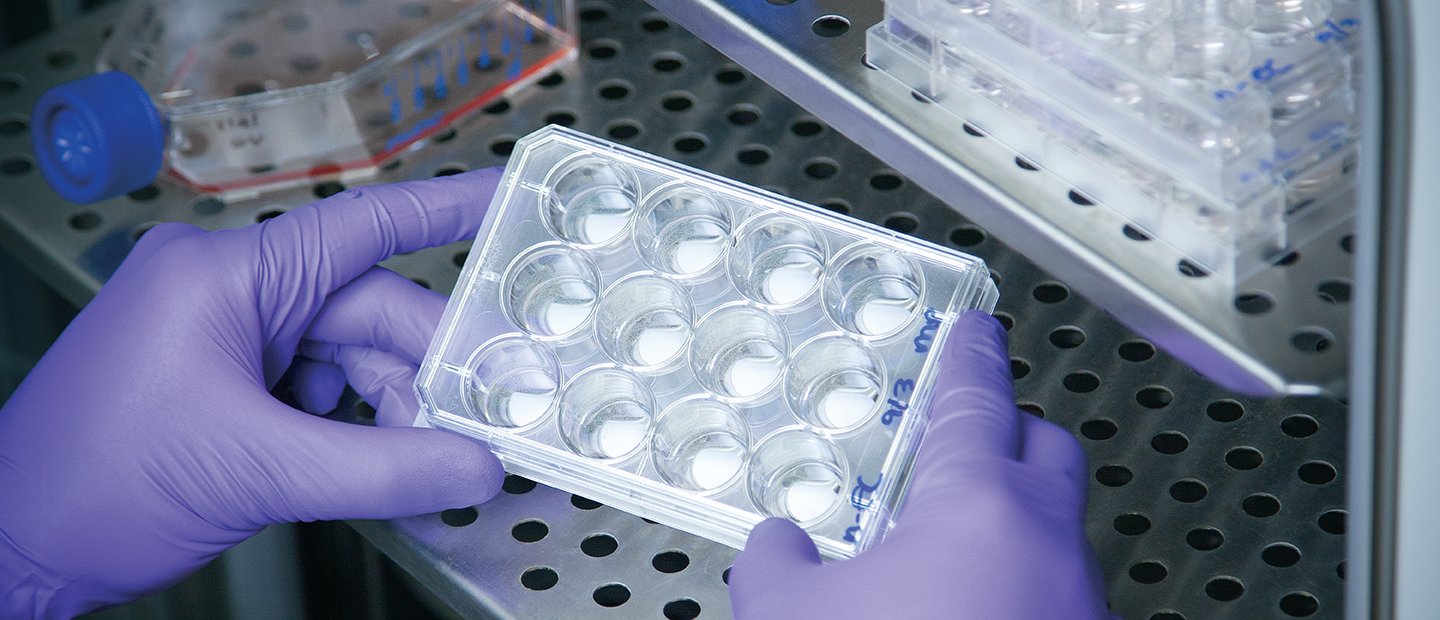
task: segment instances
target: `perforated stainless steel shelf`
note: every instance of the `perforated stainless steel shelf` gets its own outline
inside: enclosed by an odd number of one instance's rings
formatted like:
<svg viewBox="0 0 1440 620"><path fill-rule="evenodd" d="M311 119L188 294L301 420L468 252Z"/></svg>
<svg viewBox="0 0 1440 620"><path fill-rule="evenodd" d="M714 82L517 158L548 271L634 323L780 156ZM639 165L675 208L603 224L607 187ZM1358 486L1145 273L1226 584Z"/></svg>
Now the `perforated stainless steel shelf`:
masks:
<svg viewBox="0 0 1440 620"><path fill-rule="evenodd" d="M1127 618L1198 618L1300 615L1338 617L1343 603L1345 424L1342 404L1320 397L1257 399L1239 396L1211 383L1080 296L1103 297L1067 274L1047 272L791 101L654 10L631 0L581 0L582 52L578 68L458 127L450 138L409 155L382 180L391 181L501 163L515 139L550 121L563 124L976 254L992 266L1002 291L997 313L1010 327L1012 366L1022 407L1075 433L1088 453L1092 476L1088 530L1102 561L1114 610ZM499 498L478 508L387 522L358 522L353 525L452 606L468 614L513 617L713 618L730 614L723 577L735 551L520 479L511 479ZM108 7L58 32L0 55L0 242L79 304L91 297L150 224L174 219L210 229L249 225L338 189L328 186L221 204L163 183L128 197L88 206L66 205L47 189L33 166L25 133L29 107L44 88L85 73L116 7ZM1345 304L1305 306L1305 321L1292 323L1290 302L1313 294L1325 271L1306 266L1345 263L1338 230L1289 267L1272 270L1271 312L1255 319L1283 340L1293 324L1342 325ZM467 243L396 257L386 265L441 292L453 287ZM789 7L755 2L753 20L795 23L784 11L815 17L838 4L805 0ZM871 147L894 134L898 120L853 120L844 133ZM858 55L863 15L878 15L878 7L852 14L852 31L838 39ZM962 134L964 148L1014 167L983 138ZM1311 360L1343 368L1343 335L1334 327L1340 346ZM1035 238L1020 238L1028 252L1048 252ZM1121 240L1115 245L1142 254L1144 245ZM749 64L761 52L730 51ZM1036 193L1065 191L1036 180ZM683 21L714 14L695 8ZM814 50L836 43L815 37Z"/></svg>
<svg viewBox="0 0 1440 620"><path fill-rule="evenodd" d="M1198 274L1172 250L1136 234L1119 215L1074 199L1070 187L1044 170L1044 162L1022 163L1015 153L955 122L951 116L863 63L866 29L881 20L884 3L871 0L728 2L721 0L651 0L673 19L956 209L1016 247L1025 248L1027 257L1078 288L1080 293L1168 351L1232 389L1255 394L1343 394L1349 329L1347 306L1333 302L1350 291L1350 261L1348 224L1284 257L1283 263L1235 285Z"/></svg>

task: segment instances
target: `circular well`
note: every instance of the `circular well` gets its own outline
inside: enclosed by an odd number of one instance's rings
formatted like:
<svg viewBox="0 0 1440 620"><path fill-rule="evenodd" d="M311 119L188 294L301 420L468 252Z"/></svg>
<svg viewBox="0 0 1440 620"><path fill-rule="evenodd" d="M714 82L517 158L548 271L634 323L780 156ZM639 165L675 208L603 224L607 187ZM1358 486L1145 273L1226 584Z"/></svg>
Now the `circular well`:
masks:
<svg viewBox="0 0 1440 620"><path fill-rule="evenodd" d="M464 403L470 415L479 421L493 426L517 430L533 427L552 413L562 380L562 371L554 353L548 346L518 334L510 334L493 339L478 348L467 363L464 384Z"/></svg>

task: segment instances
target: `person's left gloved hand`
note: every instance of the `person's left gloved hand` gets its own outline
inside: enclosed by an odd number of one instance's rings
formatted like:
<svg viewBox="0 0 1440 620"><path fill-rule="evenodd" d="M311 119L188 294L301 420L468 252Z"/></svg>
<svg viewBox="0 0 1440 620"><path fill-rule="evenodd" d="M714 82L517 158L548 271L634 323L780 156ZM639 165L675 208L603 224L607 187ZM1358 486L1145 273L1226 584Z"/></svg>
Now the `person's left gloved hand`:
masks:
<svg viewBox="0 0 1440 620"><path fill-rule="evenodd" d="M445 298L375 265L390 255L457 241L476 232L501 173L491 169L446 178L352 190L250 227L210 233L183 224L163 224L146 233L106 286L69 326L0 412L0 617L75 615L103 605L127 601L175 582L271 523L352 518L393 518L476 504L496 494L504 474L500 465L482 444L442 431L409 427L418 408L410 384L444 308ZM300 404L316 413L332 409L346 378L376 408L380 428L332 422L285 406L268 392L296 360L292 371Z"/></svg>

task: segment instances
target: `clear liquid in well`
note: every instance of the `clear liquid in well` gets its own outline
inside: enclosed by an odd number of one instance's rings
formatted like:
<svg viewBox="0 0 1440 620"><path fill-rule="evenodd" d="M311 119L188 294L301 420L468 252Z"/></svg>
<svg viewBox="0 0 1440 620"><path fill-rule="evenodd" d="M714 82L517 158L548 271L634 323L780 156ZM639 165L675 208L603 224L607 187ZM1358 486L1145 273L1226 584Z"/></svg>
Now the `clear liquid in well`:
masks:
<svg viewBox="0 0 1440 620"><path fill-rule="evenodd" d="M546 371L536 368L526 368L510 373L499 378L489 393L485 406L485 414L496 424L514 427L525 427L537 421L549 411L555 402L560 385Z"/></svg>
<svg viewBox="0 0 1440 620"><path fill-rule="evenodd" d="M611 187L600 187L580 193L566 203L562 217L562 234L571 240L583 244L602 244L610 242L622 234L628 225L636 206L633 196L625 191Z"/></svg>
<svg viewBox="0 0 1440 620"><path fill-rule="evenodd" d="M720 386L728 395L738 398L748 398L760 395L774 385L783 372L786 359L784 351L773 343L762 340L749 340L721 352L712 369L719 379Z"/></svg>
<svg viewBox="0 0 1440 620"><path fill-rule="evenodd" d="M547 336L569 334L580 328L588 320L597 300L597 294L590 282L582 279L561 277L534 288L523 303L523 315L526 328L532 332Z"/></svg>
<svg viewBox="0 0 1440 620"><path fill-rule="evenodd" d="M798 302L810 294L818 284L823 267L821 256L810 248L789 247L776 249L758 256L748 287L765 302L777 305L788 305Z"/></svg>
<svg viewBox="0 0 1440 620"><path fill-rule="evenodd" d="M700 436L688 446L681 457L688 460L687 477L694 488L700 490L712 490L725 486L735 479L743 468L746 450L743 440L729 432L716 432Z"/></svg>
<svg viewBox="0 0 1440 620"><path fill-rule="evenodd" d="M659 232L656 251L660 268L670 273L683 276L701 273L712 267L722 255L729 233L727 224L718 218L706 216L692 216L675 220Z"/></svg>
<svg viewBox="0 0 1440 620"><path fill-rule="evenodd" d="M810 397L813 419L822 426L838 429L852 428L865 420L875 411L882 398L878 377L871 373L859 370L842 370L818 381Z"/></svg>
<svg viewBox="0 0 1440 620"><path fill-rule="evenodd" d="M919 302L919 291L910 280L892 277L878 277L854 287L850 292L850 299L847 305L853 314L849 321L860 334L875 336L886 335L895 332L910 321Z"/></svg>
<svg viewBox="0 0 1440 620"><path fill-rule="evenodd" d="M649 429L650 421L647 409L641 404L626 400L621 400L610 404L597 411L581 431L592 452L592 456L603 458L613 458L626 455L636 450L645 439Z"/></svg>
<svg viewBox="0 0 1440 620"><path fill-rule="evenodd" d="M843 484L839 472L829 465L818 463L808 463L796 467L789 471L778 482L780 487L778 501L779 513L801 523L812 522L826 516L840 501Z"/></svg>
<svg viewBox="0 0 1440 620"><path fill-rule="evenodd" d="M662 366L678 358L684 352L690 336L690 326L687 318L672 310L658 310L643 315L623 326L620 336L620 342L625 355L633 365L647 367Z"/></svg>

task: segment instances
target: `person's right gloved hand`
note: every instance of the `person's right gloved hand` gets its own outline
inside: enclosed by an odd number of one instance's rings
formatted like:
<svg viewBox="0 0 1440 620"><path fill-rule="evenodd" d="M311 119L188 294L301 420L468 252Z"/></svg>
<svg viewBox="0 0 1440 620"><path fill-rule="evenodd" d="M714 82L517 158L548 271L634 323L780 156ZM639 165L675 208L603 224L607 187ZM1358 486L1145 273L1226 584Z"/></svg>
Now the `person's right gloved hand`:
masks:
<svg viewBox="0 0 1440 620"><path fill-rule="evenodd" d="M892 532L879 544L852 559L822 564L810 536L788 520L770 519L756 526L730 572L730 595L736 618L917 619L939 618L1014 619L1051 618L1099 618L1108 616L1100 567L1085 535L1086 463L1077 441L1057 426L1016 410L1005 332L993 317L972 311L958 319L941 358L930 422L917 461L909 493Z"/></svg>

